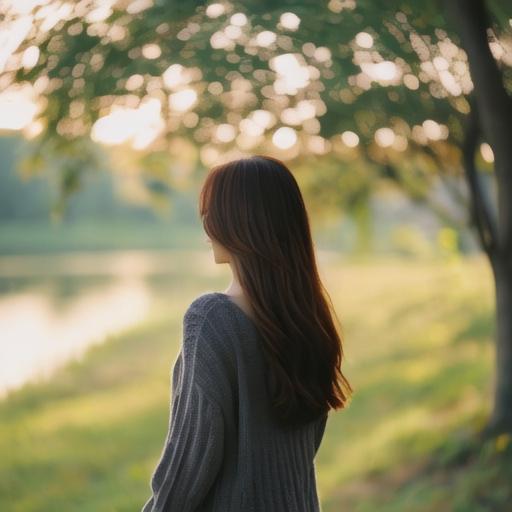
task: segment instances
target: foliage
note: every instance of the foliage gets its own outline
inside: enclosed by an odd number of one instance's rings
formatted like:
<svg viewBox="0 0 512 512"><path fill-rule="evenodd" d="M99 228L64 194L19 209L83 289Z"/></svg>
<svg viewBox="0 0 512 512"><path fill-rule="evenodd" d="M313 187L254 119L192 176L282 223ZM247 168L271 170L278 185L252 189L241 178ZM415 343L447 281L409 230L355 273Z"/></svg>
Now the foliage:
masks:
<svg viewBox="0 0 512 512"><path fill-rule="evenodd" d="M462 139L463 120L469 109L467 97L472 88L466 57L451 26L447 24L441 2L368 1L336 0L320 3L311 0L278 3L249 0L211 4L196 2L179 3L168 0L153 3L132 2L127 10L119 1L109 7L93 9L82 2L67 10L36 9L36 25L15 53L17 59L1 77L2 85L30 82L44 104L41 119L45 128L40 138L58 141L55 148L37 149L38 155L60 149L74 139L88 136L95 123L116 108L156 110L159 121L148 127L143 137L126 138L142 151L166 150L175 139L191 140L200 147L196 157L199 167L240 153L271 152L288 160L312 154L321 156L332 152L338 160L359 158L372 163L412 193L418 193L418 184L427 191L436 172L461 176L459 147ZM510 55L511 33L509 3L494 0L488 4L494 14L493 49L503 70L506 86L511 90ZM71 192L78 183L77 170L83 161L63 170L63 188ZM415 153L422 157L414 172L405 181L396 170ZM33 66L22 67L22 55L37 45L41 54ZM290 147L277 147L270 142L284 126L288 131L278 133L297 142ZM356 174L363 187L372 185L373 176Z"/></svg>

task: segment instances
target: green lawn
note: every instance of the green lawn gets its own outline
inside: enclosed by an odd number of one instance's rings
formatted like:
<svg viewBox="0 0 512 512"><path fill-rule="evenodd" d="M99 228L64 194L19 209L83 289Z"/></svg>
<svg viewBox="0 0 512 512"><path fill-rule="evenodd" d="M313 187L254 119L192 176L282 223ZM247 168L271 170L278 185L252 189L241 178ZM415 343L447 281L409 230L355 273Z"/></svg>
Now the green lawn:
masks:
<svg viewBox="0 0 512 512"><path fill-rule="evenodd" d="M344 328L347 358L345 369L356 391L348 410L332 412L316 462L319 492L324 512L481 512L505 512L512 497L509 483L512 472L512 446L506 436L477 450L470 440L488 412L492 388L494 303L491 273L483 257L469 261L421 262L390 260L359 262L344 261L322 265L322 274ZM159 456L167 429L170 370L179 348L182 316L188 303L203 290L224 289L228 280L194 282L181 303L170 303L165 317L154 317L143 325L90 350L82 362L69 364L46 383L24 387L0 404L0 510L8 512L57 511L91 512L139 510L149 494L149 478Z"/></svg>

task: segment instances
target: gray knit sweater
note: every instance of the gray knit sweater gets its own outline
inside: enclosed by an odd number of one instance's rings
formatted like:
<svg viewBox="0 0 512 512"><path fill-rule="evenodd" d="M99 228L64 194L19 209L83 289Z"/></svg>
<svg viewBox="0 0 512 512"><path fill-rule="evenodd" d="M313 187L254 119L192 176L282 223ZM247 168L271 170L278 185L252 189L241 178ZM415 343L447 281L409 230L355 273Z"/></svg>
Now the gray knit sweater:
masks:
<svg viewBox="0 0 512 512"><path fill-rule="evenodd" d="M142 512L315 512L321 511L317 493L314 458L323 437L328 415L305 426L285 429L275 424L270 415L270 404L265 385L265 364L255 323L228 295L218 292L207 292L194 299L184 315L182 346L173 367L169 427L160 459L150 480L151 496L143 506Z"/></svg>

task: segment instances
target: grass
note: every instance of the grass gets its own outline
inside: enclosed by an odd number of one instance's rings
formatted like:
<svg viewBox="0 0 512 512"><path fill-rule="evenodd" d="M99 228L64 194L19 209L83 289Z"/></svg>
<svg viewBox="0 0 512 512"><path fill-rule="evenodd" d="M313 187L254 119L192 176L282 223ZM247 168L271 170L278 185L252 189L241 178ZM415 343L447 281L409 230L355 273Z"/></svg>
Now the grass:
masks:
<svg viewBox="0 0 512 512"><path fill-rule="evenodd" d="M347 358L344 368L356 391L348 409L332 412L316 460L318 487L323 512L485 512L505 512L512 499L509 481L512 468L512 446L507 435L480 446L475 443L475 434L488 414L492 391L494 307L491 274L484 259L421 262L389 260L359 262L335 261L322 265L322 274L343 325ZM0 403L0 499L3 511L16 512L71 510L78 512L138 511L149 494L148 480L159 456L167 425L171 366L179 348L182 315L189 301L202 290L222 289L226 280L213 282L204 280L188 290L180 302L170 303L166 314L90 349L82 361L70 363L45 382L25 386Z"/></svg>

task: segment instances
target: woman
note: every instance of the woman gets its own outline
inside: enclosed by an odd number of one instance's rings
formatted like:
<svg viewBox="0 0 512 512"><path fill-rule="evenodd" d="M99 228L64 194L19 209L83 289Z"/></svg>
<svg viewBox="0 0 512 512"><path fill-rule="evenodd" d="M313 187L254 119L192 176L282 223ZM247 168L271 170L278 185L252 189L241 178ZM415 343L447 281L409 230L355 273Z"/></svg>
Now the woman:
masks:
<svg viewBox="0 0 512 512"><path fill-rule="evenodd" d="M334 324L330 301L318 275L307 213L297 182L287 167L277 158L257 155L217 166L210 171L201 190L199 209L204 228L211 241L216 263L229 263L233 275L231 284L225 292L207 292L194 299L184 315L182 348L173 367L171 411L168 433L159 462L151 479L152 495L143 507L142 512L247 512L312 512L320 510L316 486L314 458L322 440L329 409L344 408L353 389L340 370L343 355L342 340Z"/></svg>

